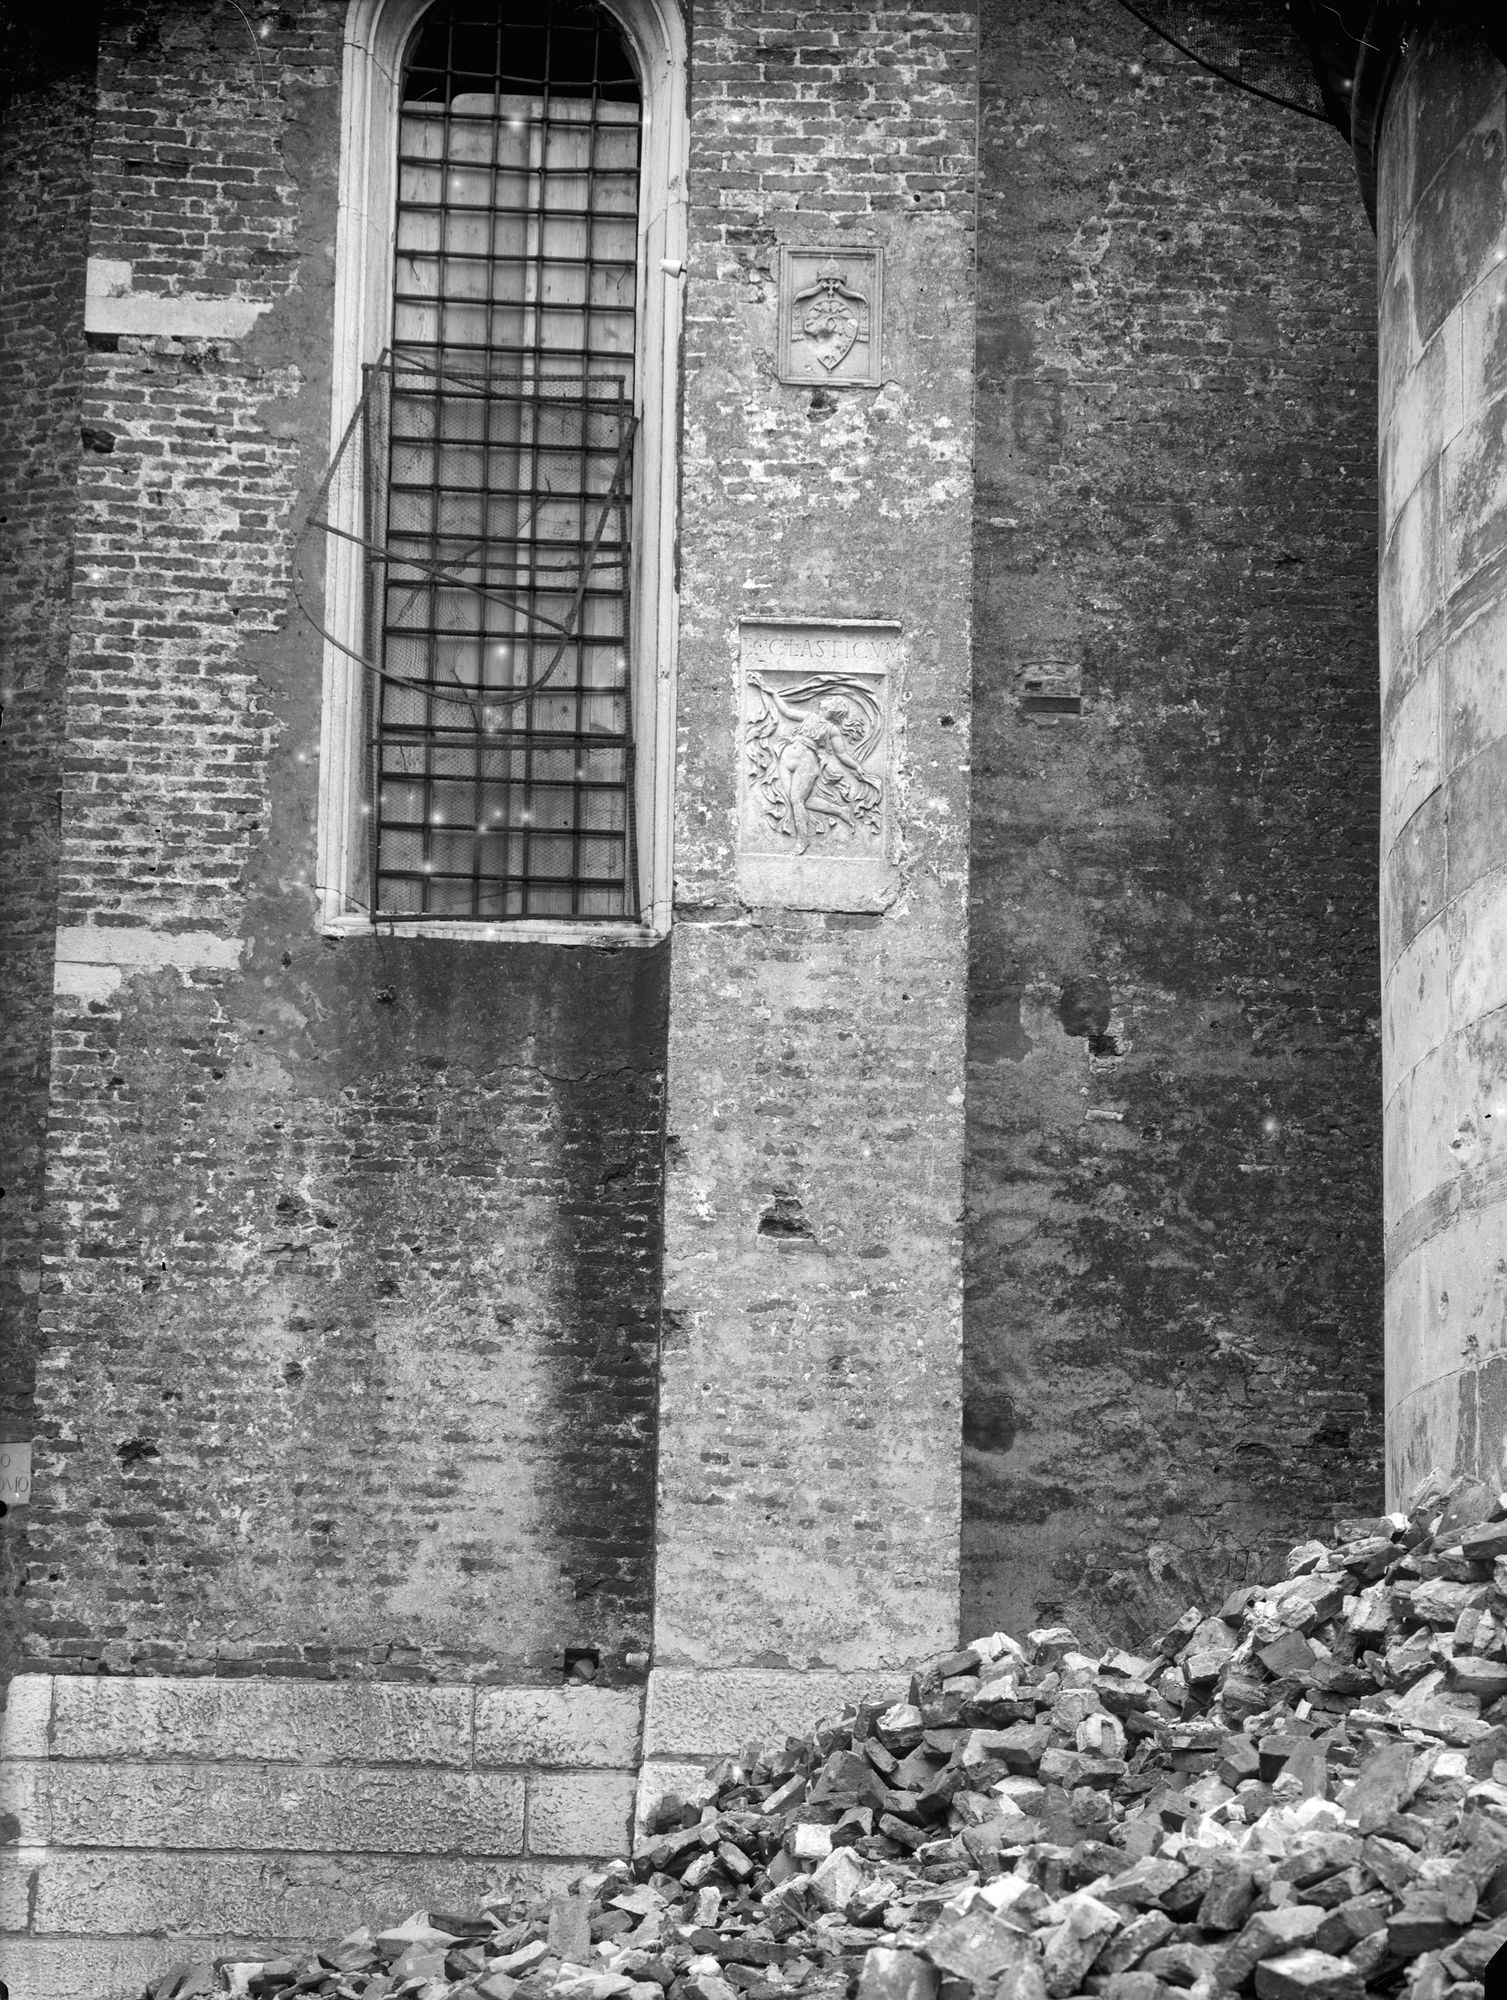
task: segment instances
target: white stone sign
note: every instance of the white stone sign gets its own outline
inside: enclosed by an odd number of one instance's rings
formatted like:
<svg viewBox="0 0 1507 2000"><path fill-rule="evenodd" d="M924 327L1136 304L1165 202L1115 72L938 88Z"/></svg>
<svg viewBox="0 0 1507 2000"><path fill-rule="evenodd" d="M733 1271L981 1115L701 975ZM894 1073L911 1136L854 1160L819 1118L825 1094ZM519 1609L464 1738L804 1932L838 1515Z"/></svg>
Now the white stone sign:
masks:
<svg viewBox="0 0 1507 2000"><path fill-rule="evenodd" d="M892 698L902 639L898 623L870 621L813 621L746 619L740 625L739 890L749 903L821 910L865 912L883 909L896 894Z"/></svg>
<svg viewBox="0 0 1507 2000"><path fill-rule="evenodd" d="M11 1507L29 1502L31 1485L31 1443L8 1442L0 1444L0 1504Z"/></svg>

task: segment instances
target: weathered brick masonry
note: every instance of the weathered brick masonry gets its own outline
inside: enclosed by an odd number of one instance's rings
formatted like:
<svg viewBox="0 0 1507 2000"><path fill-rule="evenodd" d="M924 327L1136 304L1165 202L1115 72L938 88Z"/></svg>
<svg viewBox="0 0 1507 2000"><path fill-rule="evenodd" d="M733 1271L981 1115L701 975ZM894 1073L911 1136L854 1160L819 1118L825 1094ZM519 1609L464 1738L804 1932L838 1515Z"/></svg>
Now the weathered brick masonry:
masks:
<svg viewBox="0 0 1507 2000"><path fill-rule="evenodd" d="M94 108L93 46L86 9L79 9L79 31L47 32L39 22L14 23L5 43L7 97L0 126L0 349L6 390L0 401L0 912L0 1128L5 1134L0 1211L0 1441L31 1439L55 928L64 681L84 355L82 311L89 202L88 163ZM25 1510L18 1508L0 1531L0 1604L12 1607L26 1570ZM16 1618L0 1614L0 1680L13 1669L20 1637Z"/></svg>
<svg viewBox="0 0 1507 2000"><path fill-rule="evenodd" d="M1188 64L1113 6L999 0L984 17L977 537L978 581L968 1236L970 1278L965 1453L965 1625L1017 1629L1056 1615L1128 1636L1245 1576L1300 1530L1380 1494L1378 983L1376 961L1375 405L1374 252L1346 146L1330 130L1242 95ZM1243 41L1270 31L1269 10L1249 7Z"/></svg>
<svg viewBox="0 0 1507 2000"><path fill-rule="evenodd" d="M106 10L97 75L39 77L6 113L4 329L25 385L0 411L0 446L20 463L0 550L15 546L13 866L20 1208L0 1211L23 1364L40 1299L35 1419L23 1365L10 1418L39 1439L23 1675L6 1713L0 1975L29 2000L121 1992L161 1958L160 1928L205 1946L301 1940L343 1920L468 1900L505 1866L549 1876L622 1840L633 1784L896 1679L955 1629L1057 1615L1132 1636L1380 1486L1373 248L1338 137L1226 90L1097 0L911 5L699 0L689 8L691 179L683 303L674 938L640 949L319 934L320 643L289 604L293 539L328 456L343 0L231 6L156 0ZM896 890L882 908L776 907L744 896L736 851L742 621L894 621ZM793 386L776 365L780 251L884 251L881 387ZM601 1653L596 1689L558 1687L565 1647ZM45 1239L38 1240L43 1095L51 1059ZM42 996L56 922L56 1013Z"/></svg>
<svg viewBox="0 0 1507 2000"><path fill-rule="evenodd" d="M91 255L130 268L131 303L191 298L264 307L244 339L94 334L85 421L114 443L83 463L63 864L38 1542L29 1617L37 1664L156 1671L558 1674L560 1648L580 1643L616 1660L647 1643L664 970L655 953L573 954L429 939L329 943L314 934L311 840L318 772L318 643L288 605L289 534L323 466L341 7L285 8L259 42L232 11L162 7L110 15L102 42Z"/></svg>
<svg viewBox="0 0 1507 2000"><path fill-rule="evenodd" d="M959 1247L965 903L976 18L973 7L733 4L695 9L676 855L666 1236L666 1317L655 1660L700 1667L871 1668L918 1655L956 1623ZM882 914L750 906L735 882L739 618L896 619L902 628L900 887ZM775 277L780 246L878 246L886 255L883 387L816 390L776 380ZM651 1732L650 1750L684 1747Z"/></svg>
<svg viewBox="0 0 1507 2000"><path fill-rule="evenodd" d="M28 1655L6 1721L8 1858L0 1889L12 1992L100 1994L140 1983L163 1925L211 1944L308 1936L344 1914L356 1883L378 1883L374 1904L469 1898L503 1865L543 1872L619 1843L628 1824L649 1624L667 954L319 936L312 856L318 777L320 647L288 599L292 534L325 466L342 5L327 1L257 15L187 4L110 10L101 33L87 244L76 231L63 324L91 328L83 401L57 427L76 463L77 543L70 611L33 1546L23 1610ZM565 1647L598 1652L601 1684L554 1716ZM76 1732L75 1676L98 1672L123 1692ZM268 1717L289 1717L299 1784L282 1778ZM356 1681L339 1704L288 1680ZM420 1682L398 1723L386 1681Z"/></svg>

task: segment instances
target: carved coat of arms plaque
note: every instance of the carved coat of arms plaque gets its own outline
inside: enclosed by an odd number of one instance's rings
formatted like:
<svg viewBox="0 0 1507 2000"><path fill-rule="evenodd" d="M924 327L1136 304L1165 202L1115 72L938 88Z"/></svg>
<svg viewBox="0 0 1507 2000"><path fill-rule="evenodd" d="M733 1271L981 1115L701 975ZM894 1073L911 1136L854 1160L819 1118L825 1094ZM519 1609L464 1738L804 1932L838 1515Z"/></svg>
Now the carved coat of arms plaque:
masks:
<svg viewBox="0 0 1507 2000"><path fill-rule="evenodd" d="M739 885L751 902L815 909L870 910L884 907L896 891L897 876L892 857L894 818L891 689L901 641L896 624L852 621L813 622L745 620L740 627Z"/></svg>
<svg viewBox="0 0 1507 2000"><path fill-rule="evenodd" d="M882 270L878 248L786 249L780 251L779 319L779 375L788 383L875 387L881 384Z"/></svg>

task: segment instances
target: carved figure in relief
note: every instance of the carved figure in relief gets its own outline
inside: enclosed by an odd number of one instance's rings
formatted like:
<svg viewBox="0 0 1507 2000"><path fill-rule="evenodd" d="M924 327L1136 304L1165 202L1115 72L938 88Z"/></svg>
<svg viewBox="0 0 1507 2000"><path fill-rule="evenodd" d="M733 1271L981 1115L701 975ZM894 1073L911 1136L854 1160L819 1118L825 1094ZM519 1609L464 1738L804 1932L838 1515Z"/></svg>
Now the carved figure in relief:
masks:
<svg viewBox="0 0 1507 2000"><path fill-rule="evenodd" d="M794 294L792 337L807 340L817 361L829 372L838 367L858 342L868 342L868 301L848 284L848 273L831 259L818 270L816 283Z"/></svg>
<svg viewBox="0 0 1507 2000"><path fill-rule="evenodd" d="M854 833L865 824L877 835L884 782L865 767L882 739L883 713L874 697L856 684L821 675L792 685L782 693L756 673L748 675L748 686L759 698L760 707L748 719L749 779L768 822L778 831L793 837L797 854L807 853L813 830L824 834L840 823Z"/></svg>

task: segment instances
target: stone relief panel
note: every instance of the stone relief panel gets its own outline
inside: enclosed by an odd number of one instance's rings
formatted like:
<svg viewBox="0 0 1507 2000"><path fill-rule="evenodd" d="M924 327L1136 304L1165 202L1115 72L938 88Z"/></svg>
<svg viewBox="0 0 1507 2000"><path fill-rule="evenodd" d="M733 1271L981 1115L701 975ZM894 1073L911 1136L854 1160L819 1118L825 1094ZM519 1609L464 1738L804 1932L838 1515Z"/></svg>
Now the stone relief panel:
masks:
<svg viewBox="0 0 1507 2000"><path fill-rule="evenodd" d="M891 693L900 647L900 627L886 622L744 620L740 626L739 886L750 902L817 909L874 910L892 899L899 881L893 862L894 800Z"/></svg>
<svg viewBox="0 0 1507 2000"><path fill-rule="evenodd" d="M882 263L879 249L846 247L841 249L781 249L780 259L779 311L780 315L779 375L786 383L876 387L881 385Z"/></svg>

